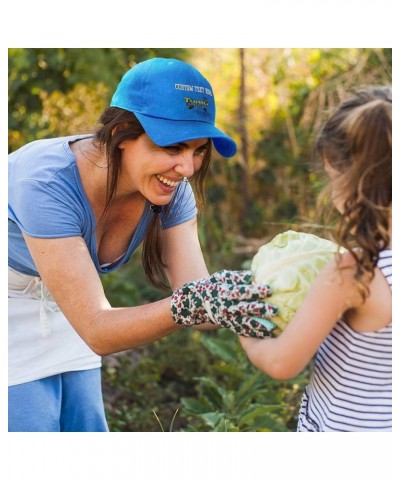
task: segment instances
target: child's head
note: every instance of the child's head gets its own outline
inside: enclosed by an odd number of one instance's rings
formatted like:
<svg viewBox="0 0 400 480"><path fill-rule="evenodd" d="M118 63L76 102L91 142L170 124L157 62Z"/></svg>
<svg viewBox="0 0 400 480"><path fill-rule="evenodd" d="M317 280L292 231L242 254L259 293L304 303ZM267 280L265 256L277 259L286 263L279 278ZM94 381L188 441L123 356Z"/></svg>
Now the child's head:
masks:
<svg viewBox="0 0 400 480"><path fill-rule="evenodd" d="M390 244L390 228L392 193L392 95L390 87L372 87L357 91L352 97L343 102L324 125L316 141L316 153L323 163L330 178L329 187L333 203L342 215L336 231L336 240L342 245L350 249L353 238L362 251L358 257L358 279L366 273L372 274L379 252Z"/></svg>

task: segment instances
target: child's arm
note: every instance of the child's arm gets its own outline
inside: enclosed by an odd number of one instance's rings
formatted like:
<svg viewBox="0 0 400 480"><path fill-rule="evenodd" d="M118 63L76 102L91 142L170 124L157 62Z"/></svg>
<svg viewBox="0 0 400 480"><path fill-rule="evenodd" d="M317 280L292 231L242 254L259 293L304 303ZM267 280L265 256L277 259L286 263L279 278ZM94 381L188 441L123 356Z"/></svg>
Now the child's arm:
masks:
<svg viewBox="0 0 400 480"><path fill-rule="evenodd" d="M246 352L250 361L258 368L270 376L277 379L286 379L294 377L301 372L312 358L323 341L344 312L361 305L361 298L358 292L353 279L354 271L354 261L349 253L341 256L341 264L349 267L339 272L335 261L331 261L322 271L316 279L302 305L280 336L276 338L259 339L239 337L242 346Z"/></svg>

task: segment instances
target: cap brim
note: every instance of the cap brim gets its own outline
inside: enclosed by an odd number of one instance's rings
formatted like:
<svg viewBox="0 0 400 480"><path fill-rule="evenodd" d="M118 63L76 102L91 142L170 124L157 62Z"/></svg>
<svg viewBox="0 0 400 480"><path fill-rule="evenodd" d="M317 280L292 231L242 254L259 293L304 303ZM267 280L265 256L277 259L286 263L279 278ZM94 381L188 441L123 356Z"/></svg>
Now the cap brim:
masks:
<svg viewBox="0 0 400 480"><path fill-rule="evenodd" d="M142 125L146 133L155 144L161 146L167 146L186 141L195 140L201 138L211 138L218 153L224 157L231 157L235 155L237 151L236 142L214 126L206 122L173 120L151 117L135 112L135 115Z"/></svg>

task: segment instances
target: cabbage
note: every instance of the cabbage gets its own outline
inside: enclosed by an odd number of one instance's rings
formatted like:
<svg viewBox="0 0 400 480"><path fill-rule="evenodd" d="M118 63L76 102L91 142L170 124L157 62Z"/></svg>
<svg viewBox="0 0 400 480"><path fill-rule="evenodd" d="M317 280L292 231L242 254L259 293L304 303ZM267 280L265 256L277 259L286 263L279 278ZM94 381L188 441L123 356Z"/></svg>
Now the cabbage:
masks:
<svg viewBox="0 0 400 480"><path fill-rule="evenodd" d="M289 230L278 235L260 248L252 260L251 267L255 283L270 285L273 291L272 295L268 300L279 308L278 314L271 319L277 326L273 334L279 334L291 320L302 303L312 283L326 263L334 257L335 253L346 251L329 240L323 239L315 235Z"/></svg>

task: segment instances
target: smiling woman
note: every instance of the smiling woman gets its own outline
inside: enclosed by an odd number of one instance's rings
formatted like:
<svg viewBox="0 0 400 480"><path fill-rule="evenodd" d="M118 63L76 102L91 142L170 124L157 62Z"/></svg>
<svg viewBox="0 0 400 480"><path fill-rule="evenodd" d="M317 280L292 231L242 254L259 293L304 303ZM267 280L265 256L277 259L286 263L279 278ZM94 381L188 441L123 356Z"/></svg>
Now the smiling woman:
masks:
<svg viewBox="0 0 400 480"><path fill-rule="evenodd" d="M270 334L269 330L252 316L269 318L276 313L274 308L262 300L270 294L270 287L253 285L249 272L218 272L209 276L201 250L197 232L197 200L203 201L203 182L211 157L212 145L222 156L229 157L237 153L234 141L215 126L215 105L211 85L194 67L179 60L156 58L138 64L125 74L117 88L110 105L100 118L100 127L96 133L34 141L9 155L9 431L108 431L102 400L100 374L101 356L146 344L186 326L199 325L205 328L225 327L241 334L261 337ZM109 273L129 261L132 254L143 243L143 268L150 282L159 287L169 286L173 291L172 296L151 304L122 308L111 307L104 293L99 275Z"/></svg>
<svg viewBox="0 0 400 480"><path fill-rule="evenodd" d="M119 147L121 151L121 172L125 180L125 194L137 190L153 204L162 205L169 203L177 185L184 179L192 176L202 167L202 163L206 153L210 150L208 140L206 139L192 140L167 147L158 147L145 133L136 140L127 140L121 143Z"/></svg>

